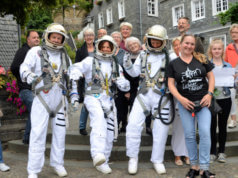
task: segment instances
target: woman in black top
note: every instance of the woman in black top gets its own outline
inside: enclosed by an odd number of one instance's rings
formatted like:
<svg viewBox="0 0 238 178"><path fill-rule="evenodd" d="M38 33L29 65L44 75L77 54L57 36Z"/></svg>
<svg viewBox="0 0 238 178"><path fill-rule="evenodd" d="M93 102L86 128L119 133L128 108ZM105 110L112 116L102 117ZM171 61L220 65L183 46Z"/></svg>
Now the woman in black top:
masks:
<svg viewBox="0 0 238 178"><path fill-rule="evenodd" d="M208 108L210 106L213 92L214 88L215 79L212 71L213 65L206 59L204 55L194 52L195 46L195 36L187 34L182 37L181 42L180 51L181 55L176 59L170 62L168 69L168 86L170 91L178 101L179 110L180 116L184 130L187 149L188 149L191 166L191 168L185 177L192 178L199 175L199 168L201 169L200 173L203 178L215 177L216 176L209 171L210 152L211 142L210 134L211 118L211 114ZM197 119L199 132L199 160L198 155L196 137L195 119ZM174 85L176 80L176 86Z"/></svg>

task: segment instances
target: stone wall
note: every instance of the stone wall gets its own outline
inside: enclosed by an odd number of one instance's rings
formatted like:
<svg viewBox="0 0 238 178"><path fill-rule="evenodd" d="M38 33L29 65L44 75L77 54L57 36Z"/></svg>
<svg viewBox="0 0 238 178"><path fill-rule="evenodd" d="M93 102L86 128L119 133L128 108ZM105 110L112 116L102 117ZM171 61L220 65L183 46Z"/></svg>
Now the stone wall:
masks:
<svg viewBox="0 0 238 178"><path fill-rule="evenodd" d="M4 17L0 17L0 65L1 65L6 69L8 69L10 66L17 50L18 50L19 46L19 39L18 26L15 20L14 21L12 16L6 16Z"/></svg>

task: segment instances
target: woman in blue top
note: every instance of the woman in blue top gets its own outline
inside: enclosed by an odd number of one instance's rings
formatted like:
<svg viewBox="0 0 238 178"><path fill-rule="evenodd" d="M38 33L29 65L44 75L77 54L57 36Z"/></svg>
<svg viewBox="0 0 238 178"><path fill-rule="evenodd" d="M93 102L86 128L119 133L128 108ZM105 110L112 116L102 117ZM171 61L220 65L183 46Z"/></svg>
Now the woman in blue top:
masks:
<svg viewBox="0 0 238 178"><path fill-rule="evenodd" d="M231 101L231 93L229 88L227 87L215 87L214 94L215 97L217 102L220 106L222 108L222 112L218 113L212 113L211 130L211 148L210 159L210 163L214 162L216 159L216 157L218 162L225 163L226 161L224 152L225 150L225 145L227 134L227 122L228 120L232 102ZM232 68L231 64L228 63L223 60L224 54L224 46L223 42L219 39L214 39L210 44L208 49L207 54L212 63L214 64L215 68ZM218 137L218 141L217 138L216 131L217 127L217 123L218 125L219 130ZM217 150L217 140L219 143L219 147L217 152ZM218 154L218 158L217 158L217 154ZM217 118L218 115L218 120Z"/></svg>

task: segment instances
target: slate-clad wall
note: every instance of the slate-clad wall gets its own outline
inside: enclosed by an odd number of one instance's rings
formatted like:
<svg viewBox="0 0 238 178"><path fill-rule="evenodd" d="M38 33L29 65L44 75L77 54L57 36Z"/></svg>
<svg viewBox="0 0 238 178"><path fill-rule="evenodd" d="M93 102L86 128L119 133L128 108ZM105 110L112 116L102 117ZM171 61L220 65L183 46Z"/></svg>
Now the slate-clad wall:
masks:
<svg viewBox="0 0 238 178"><path fill-rule="evenodd" d="M4 67L7 69L9 68L11 64L15 54L19 47L18 27L18 26L15 20L13 20L12 16L6 16L4 17L0 17L0 65Z"/></svg>

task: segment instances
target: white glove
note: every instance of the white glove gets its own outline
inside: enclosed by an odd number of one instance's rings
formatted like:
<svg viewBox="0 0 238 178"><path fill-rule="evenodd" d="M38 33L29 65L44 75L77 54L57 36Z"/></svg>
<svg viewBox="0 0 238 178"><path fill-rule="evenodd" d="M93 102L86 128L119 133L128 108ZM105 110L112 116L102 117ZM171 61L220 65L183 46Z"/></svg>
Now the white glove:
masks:
<svg viewBox="0 0 238 178"><path fill-rule="evenodd" d="M127 80L123 77L118 77L115 82L118 88L122 91L126 92L130 90L130 84L128 80Z"/></svg>
<svg viewBox="0 0 238 178"><path fill-rule="evenodd" d="M26 80L27 78L27 83L30 85L31 84L37 79L37 75L33 73L30 73L28 74Z"/></svg>
<svg viewBox="0 0 238 178"><path fill-rule="evenodd" d="M122 65L126 68L124 69L128 69L131 68L133 64L132 65L132 61L128 58L124 61L124 65Z"/></svg>
<svg viewBox="0 0 238 178"><path fill-rule="evenodd" d="M72 71L72 73L71 71L69 75L70 79L71 80L78 80L82 77L83 77L82 73L79 71Z"/></svg>
<svg viewBox="0 0 238 178"><path fill-rule="evenodd" d="M70 97L72 106L74 111L77 111L79 108L79 98L78 94L72 94Z"/></svg>

